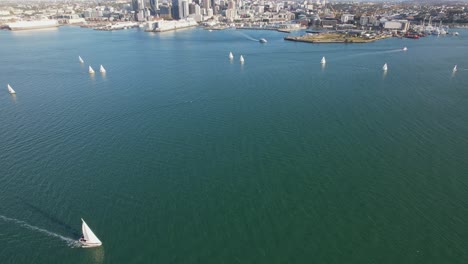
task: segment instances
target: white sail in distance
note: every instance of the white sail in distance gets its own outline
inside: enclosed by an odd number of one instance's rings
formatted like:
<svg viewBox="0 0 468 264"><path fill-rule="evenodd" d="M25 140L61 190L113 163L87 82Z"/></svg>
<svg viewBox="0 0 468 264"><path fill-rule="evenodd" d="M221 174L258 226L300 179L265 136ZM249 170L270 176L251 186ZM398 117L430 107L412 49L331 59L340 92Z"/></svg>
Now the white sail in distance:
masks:
<svg viewBox="0 0 468 264"><path fill-rule="evenodd" d="M93 232L82 218L82 230L84 241L82 238L80 241L83 245L83 247L96 247L102 245L102 243Z"/></svg>
<svg viewBox="0 0 468 264"><path fill-rule="evenodd" d="M13 88L8 84L7 83L7 87L10 94L16 94L15 90L13 90Z"/></svg>
<svg viewBox="0 0 468 264"><path fill-rule="evenodd" d="M388 67L386 63L385 63L382 68L383 71L387 71L388 69Z"/></svg>

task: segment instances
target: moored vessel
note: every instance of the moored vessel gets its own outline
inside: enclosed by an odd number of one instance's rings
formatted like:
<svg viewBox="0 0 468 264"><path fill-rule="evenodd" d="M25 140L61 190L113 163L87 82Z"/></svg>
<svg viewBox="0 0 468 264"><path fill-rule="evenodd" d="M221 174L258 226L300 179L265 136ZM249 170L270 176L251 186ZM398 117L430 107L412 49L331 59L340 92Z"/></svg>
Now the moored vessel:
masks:
<svg viewBox="0 0 468 264"><path fill-rule="evenodd" d="M56 20L33 20L31 21L20 21L7 24L8 28L13 31L22 30L40 29L58 27L59 25L58 21Z"/></svg>

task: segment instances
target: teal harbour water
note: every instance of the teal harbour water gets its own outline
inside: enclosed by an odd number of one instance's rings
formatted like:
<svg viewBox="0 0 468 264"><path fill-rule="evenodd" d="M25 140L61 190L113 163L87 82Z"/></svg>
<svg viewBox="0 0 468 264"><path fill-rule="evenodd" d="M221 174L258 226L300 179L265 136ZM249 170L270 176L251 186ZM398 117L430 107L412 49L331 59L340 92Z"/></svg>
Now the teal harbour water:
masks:
<svg viewBox="0 0 468 264"><path fill-rule="evenodd" d="M62 27L52 30L13 32L0 30L0 245L0 263L423 263L468 263L468 162L465 156L468 150L468 30L459 29L460 36L428 37L417 40L393 38L367 44L310 44L283 41L285 34L272 31L227 30L210 32L198 28L154 34L135 29L110 32L95 31L76 27ZM80 218L84 219L104 244L100 248L82 249L75 245L82 231ZM14 97L7 92L7 82L17 91ZM100 63L108 70L105 76L98 72ZM88 73L88 64L97 70L93 77ZM267 38L268 43L262 44L251 39ZM319 62L323 55L328 61L323 68ZM388 63L388 72L381 71L383 63ZM230 51L234 53L234 61L227 59ZM242 53L246 64L238 63ZM84 58L85 64L78 63L79 55ZM459 72L451 73L456 63Z"/></svg>

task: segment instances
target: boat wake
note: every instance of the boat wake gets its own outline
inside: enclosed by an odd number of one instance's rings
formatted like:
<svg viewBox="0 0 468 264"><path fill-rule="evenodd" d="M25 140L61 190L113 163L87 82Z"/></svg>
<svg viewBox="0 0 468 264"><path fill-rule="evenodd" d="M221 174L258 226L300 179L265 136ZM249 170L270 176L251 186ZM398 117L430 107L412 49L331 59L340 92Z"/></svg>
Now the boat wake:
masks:
<svg viewBox="0 0 468 264"><path fill-rule="evenodd" d="M36 231L44 234L48 236L57 238L67 243L67 245L73 248L77 247L81 247L81 245L78 241L52 232L35 226L29 224L23 221L17 219L11 218L1 215L0 214L0 219L5 221L7 222L11 222L19 225L30 230Z"/></svg>
<svg viewBox="0 0 468 264"><path fill-rule="evenodd" d="M237 32L248 39L253 41L258 42L259 40L252 37L242 32L235 31Z"/></svg>

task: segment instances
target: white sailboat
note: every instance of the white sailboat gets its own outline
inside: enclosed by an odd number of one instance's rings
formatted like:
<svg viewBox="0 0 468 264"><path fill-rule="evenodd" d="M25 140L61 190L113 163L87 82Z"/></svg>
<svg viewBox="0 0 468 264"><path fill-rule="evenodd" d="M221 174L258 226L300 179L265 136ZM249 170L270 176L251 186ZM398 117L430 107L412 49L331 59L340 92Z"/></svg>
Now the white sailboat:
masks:
<svg viewBox="0 0 468 264"><path fill-rule="evenodd" d="M90 74L94 74L95 72L91 66L89 66L89 72Z"/></svg>
<svg viewBox="0 0 468 264"><path fill-rule="evenodd" d="M244 63L244 59L242 55L240 57L240 63L243 64Z"/></svg>
<svg viewBox="0 0 468 264"><path fill-rule="evenodd" d="M388 67L386 63L385 63L382 68L384 70L382 71L387 71L388 69Z"/></svg>
<svg viewBox="0 0 468 264"><path fill-rule="evenodd" d="M321 64L325 64L326 62L326 61L325 57L322 57L321 62Z"/></svg>
<svg viewBox="0 0 468 264"><path fill-rule="evenodd" d="M7 86L7 87L10 94L16 94L16 93L13 89L8 83Z"/></svg>
<svg viewBox="0 0 468 264"><path fill-rule="evenodd" d="M229 59L232 60L233 60L234 57L231 51L229 54Z"/></svg>
<svg viewBox="0 0 468 264"><path fill-rule="evenodd" d="M106 72L105 68L101 65L100 66L100 72L102 73L106 73Z"/></svg>
<svg viewBox="0 0 468 264"><path fill-rule="evenodd" d="M83 219L81 219L82 221L82 236L79 240L79 241L82 245L82 247L86 248L93 247L97 247L102 245L102 243L92 231Z"/></svg>
<svg viewBox="0 0 468 264"><path fill-rule="evenodd" d="M457 65L455 65L453 69L453 72L456 72L457 70Z"/></svg>
<svg viewBox="0 0 468 264"><path fill-rule="evenodd" d="M79 57L79 61L80 63L84 63L84 61L81 57L80 55Z"/></svg>
<svg viewBox="0 0 468 264"><path fill-rule="evenodd" d="M407 47L405 47L404 46L403 51L407 51Z"/></svg>

